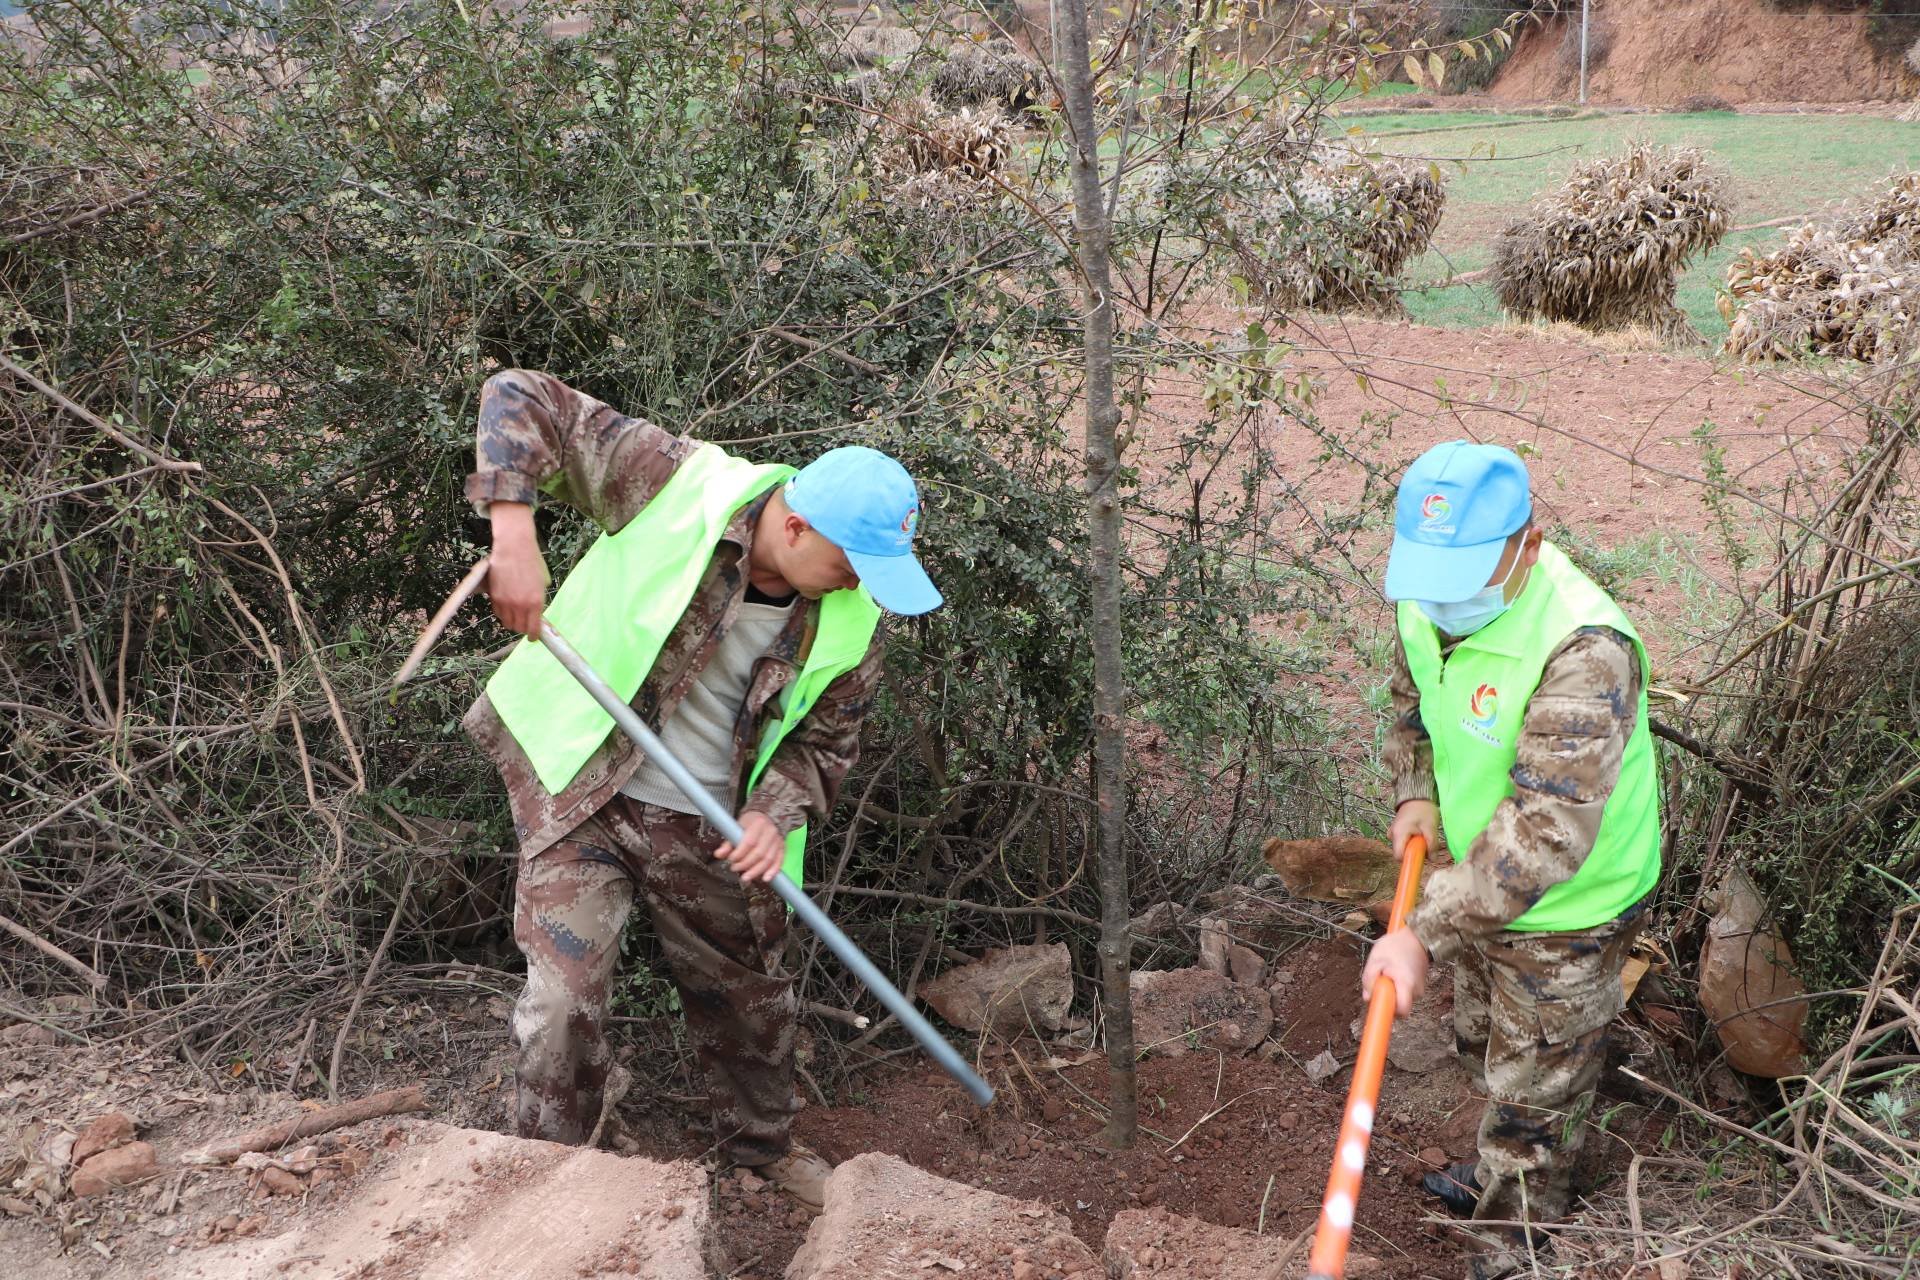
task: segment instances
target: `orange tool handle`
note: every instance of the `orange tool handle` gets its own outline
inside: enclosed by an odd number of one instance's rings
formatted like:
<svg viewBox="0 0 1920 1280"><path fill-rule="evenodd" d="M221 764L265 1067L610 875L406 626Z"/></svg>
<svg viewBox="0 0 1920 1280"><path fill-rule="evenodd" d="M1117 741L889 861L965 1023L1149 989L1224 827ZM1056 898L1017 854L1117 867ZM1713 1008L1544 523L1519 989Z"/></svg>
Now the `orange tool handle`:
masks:
<svg viewBox="0 0 1920 1280"><path fill-rule="evenodd" d="M1376 980L1368 1008L1334 1159L1308 1264L1309 1280L1338 1280L1343 1276L1397 1002L1392 980L1382 977ZM1388 931L1402 927L1416 897L1427 848L1424 838L1415 834L1407 842L1389 920Z"/></svg>

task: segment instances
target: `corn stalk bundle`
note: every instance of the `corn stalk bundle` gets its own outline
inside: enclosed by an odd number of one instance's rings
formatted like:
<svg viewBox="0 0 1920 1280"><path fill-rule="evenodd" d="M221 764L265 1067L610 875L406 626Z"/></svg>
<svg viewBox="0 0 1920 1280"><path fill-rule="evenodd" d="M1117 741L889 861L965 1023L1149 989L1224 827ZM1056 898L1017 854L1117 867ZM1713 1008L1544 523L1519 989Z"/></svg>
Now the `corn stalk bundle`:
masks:
<svg viewBox="0 0 1920 1280"><path fill-rule="evenodd" d="M844 36L831 51L841 64L864 68L878 66L917 54L925 42L919 33L905 27L878 24L868 24L855 27Z"/></svg>
<svg viewBox="0 0 1920 1280"><path fill-rule="evenodd" d="M899 208L952 210L972 207L992 200L998 189L989 176L1004 166L1012 148L1012 128L997 107L944 112L928 98L917 98L896 103L883 114L871 165L879 186L886 191L889 204Z"/></svg>
<svg viewBox="0 0 1920 1280"><path fill-rule="evenodd" d="M1255 194L1232 202L1227 209L1227 233L1246 278L1279 306L1402 314L1397 278L1407 262L1427 247L1444 211L1445 188L1437 168L1424 162L1385 156L1360 156L1349 151L1288 137L1276 139L1268 157L1247 173L1243 185Z"/></svg>
<svg viewBox="0 0 1920 1280"><path fill-rule="evenodd" d="M1920 75L1920 40L1916 40L1908 49L1904 57L1905 66L1916 75ZM1909 122L1920 120L1920 99L1916 99L1901 112L1898 118Z"/></svg>
<svg viewBox="0 0 1920 1280"><path fill-rule="evenodd" d="M1784 246L1764 255L1746 247L1729 265L1722 309L1731 323L1724 350L1748 361L1767 361L1819 354L1884 365L1911 359L1920 347L1920 171L1900 175L1876 198L1844 210L1826 223L1806 223L1788 232Z"/></svg>
<svg viewBox="0 0 1920 1280"><path fill-rule="evenodd" d="M1019 112L1041 100L1045 81L1037 64L1014 49L970 44L957 51L942 64L932 79L929 92L936 102L949 109L996 105L1010 112Z"/></svg>
<svg viewBox="0 0 1920 1280"><path fill-rule="evenodd" d="M1691 257L1719 243L1731 225L1723 176L1697 148L1658 146L1643 140L1631 143L1624 153L1577 166L1562 188L1539 197L1501 233L1495 247L1493 274L1501 304L1514 318L1567 321L1598 332L1640 324L1668 336L1692 335L1692 328L1673 303L1679 274Z"/></svg>

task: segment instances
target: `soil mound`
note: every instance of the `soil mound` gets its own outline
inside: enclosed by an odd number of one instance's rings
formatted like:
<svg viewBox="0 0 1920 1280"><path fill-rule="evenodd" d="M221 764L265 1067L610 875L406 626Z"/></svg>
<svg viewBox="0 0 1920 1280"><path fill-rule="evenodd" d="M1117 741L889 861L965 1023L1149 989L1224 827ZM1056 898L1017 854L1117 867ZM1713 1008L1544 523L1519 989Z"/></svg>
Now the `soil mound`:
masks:
<svg viewBox="0 0 1920 1280"><path fill-rule="evenodd" d="M1894 58L1880 58L1869 41L1867 11L1835 12L1817 5L1783 8L1764 0L1612 0L1590 16L1589 103L1673 106L1694 95L1714 95L1732 104L1781 101L1842 102L1912 98L1916 79ZM1571 98L1577 93L1579 22L1578 13L1522 26L1514 49L1488 92L1493 98L1518 101Z"/></svg>

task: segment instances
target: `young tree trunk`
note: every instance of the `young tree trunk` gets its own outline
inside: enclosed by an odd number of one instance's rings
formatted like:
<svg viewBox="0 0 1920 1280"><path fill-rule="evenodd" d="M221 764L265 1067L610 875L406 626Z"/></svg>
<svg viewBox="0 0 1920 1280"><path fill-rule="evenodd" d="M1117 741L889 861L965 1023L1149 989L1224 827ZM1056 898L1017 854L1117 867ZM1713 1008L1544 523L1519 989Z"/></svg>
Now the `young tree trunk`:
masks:
<svg viewBox="0 0 1920 1280"><path fill-rule="evenodd" d="M1073 143L1072 193L1078 257L1086 288L1085 314L1086 480L1091 551L1092 643L1094 658L1094 786L1097 803L1097 873L1102 902L1100 944L1103 1016L1110 1068L1110 1116L1106 1137L1111 1146L1133 1145L1137 1128L1133 1033L1129 990L1130 950L1126 796L1123 759L1126 688L1121 654L1120 507L1117 488L1119 412L1114 393L1113 353L1114 321L1109 265L1111 226L1101 189L1094 109L1087 0L1069 0L1060 7L1060 42L1056 56Z"/></svg>

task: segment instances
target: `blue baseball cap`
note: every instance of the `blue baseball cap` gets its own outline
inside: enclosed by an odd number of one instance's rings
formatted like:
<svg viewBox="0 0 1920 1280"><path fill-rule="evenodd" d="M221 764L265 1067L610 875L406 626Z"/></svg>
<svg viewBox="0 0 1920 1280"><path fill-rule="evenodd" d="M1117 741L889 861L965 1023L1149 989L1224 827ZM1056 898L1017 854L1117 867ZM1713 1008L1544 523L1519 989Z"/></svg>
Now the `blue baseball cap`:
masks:
<svg viewBox="0 0 1920 1280"><path fill-rule="evenodd" d="M1454 604L1467 599L1486 586L1501 557L1506 540L1529 522L1532 510L1528 475L1522 459L1507 448L1458 440L1436 445L1413 462L1398 487L1394 534L1385 580L1387 598Z"/></svg>
<svg viewBox="0 0 1920 1280"><path fill-rule="evenodd" d="M912 543L919 522L920 502L917 486L903 466L888 455L864 446L845 446L825 452L787 481L784 492L788 507L842 551L875 601L894 614L909 616L927 613L941 604L943 598L913 554Z"/></svg>

